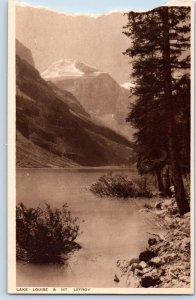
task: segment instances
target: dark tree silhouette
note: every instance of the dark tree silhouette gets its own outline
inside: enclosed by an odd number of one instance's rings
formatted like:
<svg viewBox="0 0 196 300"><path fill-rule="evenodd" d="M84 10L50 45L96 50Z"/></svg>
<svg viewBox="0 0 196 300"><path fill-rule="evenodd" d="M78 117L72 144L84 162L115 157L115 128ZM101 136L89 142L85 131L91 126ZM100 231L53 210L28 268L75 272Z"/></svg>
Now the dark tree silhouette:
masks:
<svg viewBox="0 0 196 300"><path fill-rule="evenodd" d="M186 196L183 180L183 174L185 169L189 171L190 149L190 51L190 7L168 7L164 6L145 13L136 13L132 12L128 13L128 23L125 27L125 33L131 40L131 46L123 53L129 55L132 59L132 76L134 80L135 87L132 91L137 100L133 105L127 120L138 130L135 136L136 148L138 152L138 167L141 167L141 161L150 171L155 171L158 181L160 190L164 190L162 179L162 170L168 164L171 171L171 178L175 188L175 195L179 210L182 215L189 211L189 206ZM183 169L182 162L186 165Z"/></svg>

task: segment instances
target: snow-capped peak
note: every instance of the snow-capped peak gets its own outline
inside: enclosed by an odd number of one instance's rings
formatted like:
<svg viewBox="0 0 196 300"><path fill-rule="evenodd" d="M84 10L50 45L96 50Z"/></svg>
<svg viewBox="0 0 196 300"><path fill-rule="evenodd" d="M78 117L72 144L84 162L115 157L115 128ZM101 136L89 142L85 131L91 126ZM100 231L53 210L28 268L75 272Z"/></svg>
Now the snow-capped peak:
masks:
<svg viewBox="0 0 196 300"><path fill-rule="evenodd" d="M81 77L85 75L95 74L100 73L96 68L92 67L74 59L62 59L58 61L53 63L49 68L42 73L42 77L47 80L58 79L66 77L72 77L70 78L77 77Z"/></svg>

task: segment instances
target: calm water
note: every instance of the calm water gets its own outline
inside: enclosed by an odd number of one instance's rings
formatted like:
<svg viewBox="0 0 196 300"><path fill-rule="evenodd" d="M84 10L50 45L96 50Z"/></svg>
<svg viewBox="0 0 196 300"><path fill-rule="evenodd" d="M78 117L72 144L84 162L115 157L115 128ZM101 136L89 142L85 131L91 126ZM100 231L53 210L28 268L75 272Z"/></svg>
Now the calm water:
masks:
<svg viewBox="0 0 196 300"><path fill-rule="evenodd" d="M129 199L99 198L89 192L89 188L101 175L106 173L106 170L94 169L69 170L33 169L25 169L21 170L17 170L17 202L22 202L29 207L34 207L46 201L57 208L66 202L68 205L73 215L78 216L81 221L84 220L81 224L81 233L76 240L83 248L71 256L67 265L61 266L52 265L44 266L29 264L25 264L21 262L17 262L17 286L37 286L86 287L115 287L116 283L113 281L116 270L116 261L119 259L128 259L138 256L139 251L143 250L146 245L147 237L147 231L152 230L152 225L139 211L147 200L137 199ZM131 176L135 176L133 172L125 170L113 170L113 173L126 173Z"/></svg>

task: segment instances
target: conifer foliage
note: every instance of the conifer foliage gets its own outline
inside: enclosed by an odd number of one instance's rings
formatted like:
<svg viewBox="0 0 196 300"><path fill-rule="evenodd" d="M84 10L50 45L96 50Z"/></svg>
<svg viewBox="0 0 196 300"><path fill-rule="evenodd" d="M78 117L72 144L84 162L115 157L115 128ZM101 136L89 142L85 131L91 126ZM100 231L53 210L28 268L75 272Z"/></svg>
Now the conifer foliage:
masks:
<svg viewBox="0 0 196 300"><path fill-rule="evenodd" d="M169 169L170 179L170 183L174 185L175 191L175 195L179 210L182 215L189 211L189 204L187 199L183 182L183 175L190 172L190 60L190 7L171 7L163 6L150 11L141 13L132 12L128 13L128 24L124 28L124 34L131 39L130 47L123 53L131 57L131 76L134 80L135 88L130 91L137 99L132 106L127 119L137 130L135 137L135 142L138 159L138 168L141 173L148 172L152 172L156 174L160 191L164 191L165 187L163 181L163 173L166 167Z"/></svg>

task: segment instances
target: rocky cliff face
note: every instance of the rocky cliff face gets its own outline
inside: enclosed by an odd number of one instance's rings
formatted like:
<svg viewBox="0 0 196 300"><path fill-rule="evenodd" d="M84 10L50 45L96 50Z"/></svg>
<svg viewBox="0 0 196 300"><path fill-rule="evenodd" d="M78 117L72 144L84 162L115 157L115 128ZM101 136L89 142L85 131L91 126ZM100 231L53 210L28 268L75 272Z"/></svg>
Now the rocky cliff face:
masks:
<svg viewBox="0 0 196 300"><path fill-rule="evenodd" d="M116 80L120 83L129 82L130 66L128 63L130 59L121 53L129 47L130 41L122 32L123 26L127 24L127 18L122 12L103 15L97 17L81 15L70 15L41 8L34 8L29 6L25 7L17 4L16 13L16 38L31 50L35 61L35 66L42 73L50 64L63 58L72 58L93 66L108 73Z"/></svg>
<svg viewBox="0 0 196 300"><path fill-rule="evenodd" d="M21 167L62 167L78 165L87 166L126 165L128 162L132 152L132 144L120 135L111 130L97 124L93 122L88 113L87 114L81 105L71 93L60 89L51 83L47 83L40 75L38 71L22 57L17 54L16 65L16 83L17 87L16 104L17 151L17 165Z"/></svg>
<svg viewBox="0 0 196 300"><path fill-rule="evenodd" d="M45 80L54 82L61 89L70 91L79 100L82 105L89 113L94 114L100 115L107 114L116 114L121 103L123 103L123 110L127 104L128 100L128 94L125 89L121 88L117 82L107 73L100 71L97 69L86 65L78 61L70 59L65 59L56 62L50 66L47 70L42 73L42 76Z"/></svg>
<svg viewBox="0 0 196 300"><path fill-rule="evenodd" d="M46 81L54 83L58 88L69 91L78 99L81 104L90 115L95 120L131 139L133 131L130 126L125 121L129 111L130 98L129 97L130 93L128 88L120 85L107 73L78 61L71 59L63 59L54 63L46 70L42 74L42 76Z"/></svg>

